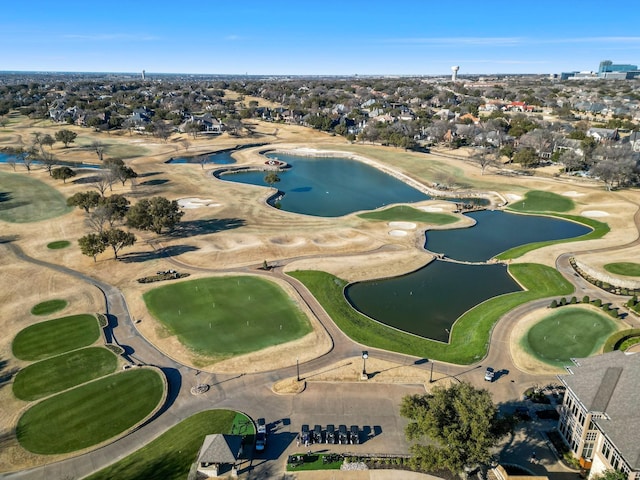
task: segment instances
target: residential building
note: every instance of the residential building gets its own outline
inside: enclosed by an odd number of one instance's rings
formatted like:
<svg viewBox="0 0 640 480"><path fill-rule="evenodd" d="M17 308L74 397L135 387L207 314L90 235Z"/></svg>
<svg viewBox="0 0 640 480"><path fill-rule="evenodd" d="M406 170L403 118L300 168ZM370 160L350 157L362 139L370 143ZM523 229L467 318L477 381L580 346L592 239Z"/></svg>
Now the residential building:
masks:
<svg viewBox="0 0 640 480"><path fill-rule="evenodd" d="M590 469L590 478L611 469L626 473L628 480L640 480L640 443L637 436L640 431L640 411L637 407L637 400L640 393L640 354L626 354L621 351L614 351L605 354L584 359L573 359L574 365L567 367L569 374L558 377L565 386L566 391L561 408L558 430L584 468Z"/></svg>

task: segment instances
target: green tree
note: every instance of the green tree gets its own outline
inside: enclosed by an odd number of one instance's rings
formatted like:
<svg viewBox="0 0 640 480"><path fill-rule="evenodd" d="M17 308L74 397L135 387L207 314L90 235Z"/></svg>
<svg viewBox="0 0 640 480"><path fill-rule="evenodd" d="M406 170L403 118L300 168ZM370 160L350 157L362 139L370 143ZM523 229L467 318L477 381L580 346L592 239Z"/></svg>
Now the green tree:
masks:
<svg viewBox="0 0 640 480"><path fill-rule="evenodd" d="M106 159L103 164L110 170L112 178L119 180L122 184L124 186L127 180L137 178L137 173L130 167L124 164L123 159Z"/></svg>
<svg viewBox="0 0 640 480"><path fill-rule="evenodd" d="M79 192L75 194L68 198L66 202L68 206L76 206L79 208L84 209L86 213L89 213L90 209L95 208L99 205L101 197L98 192L90 191L84 192Z"/></svg>
<svg viewBox="0 0 640 480"><path fill-rule="evenodd" d="M271 188L274 184L280 182L280 178L277 174L277 173L273 171L270 171L265 175L264 180Z"/></svg>
<svg viewBox="0 0 640 480"><path fill-rule="evenodd" d="M400 414L409 420L406 430L406 436L409 441L418 441L428 439L428 444L415 444L411 446L411 462L414 466L425 470L446 469L454 473L462 473L468 468L488 464L491 459L491 449L512 429L512 421L500 417L488 391L484 389L477 389L465 381L447 388L435 386L428 394L406 396L402 401Z"/></svg>
<svg viewBox="0 0 640 480"><path fill-rule="evenodd" d="M55 179L62 179L65 184L66 180L75 176L76 176L76 172L69 167L65 166L64 167L60 167L52 169L51 176Z"/></svg>
<svg viewBox="0 0 640 480"><path fill-rule="evenodd" d="M513 158L513 162L520 163L524 168L535 165L538 161L538 156L534 148L526 147L519 150L514 154Z"/></svg>
<svg viewBox="0 0 640 480"><path fill-rule="evenodd" d="M87 256L92 256L96 263L96 256L101 253L107 248L103 240L102 236L94 233L91 233L78 239L78 242L82 253Z"/></svg>
<svg viewBox="0 0 640 480"><path fill-rule="evenodd" d="M102 233L101 239L105 246L110 246L113 250L115 259L118 260L118 252L123 248L127 246L132 246L136 242L136 238L134 234L129 232L118 229L111 229Z"/></svg>
<svg viewBox="0 0 640 480"><path fill-rule="evenodd" d="M64 143L64 148L68 148L69 144L74 142L78 134L70 130L63 129L56 132L55 136L55 140Z"/></svg>
<svg viewBox="0 0 640 480"><path fill-rule="evenodd" d="M627 474L616 470L610 469L598 474L591 477L591 480L627 480Z"/></svg>
<svg viewBox="0 0 640 480"><path fill-rule="evenodd" d="M172 230L180 220L184 213L180 210L176 201L170 201L163 197L158 196L150 199L144 199L131 207L127 214L127 225L131 227L143 230L149 230L157 234L161 234L164 229Z"/></svg>

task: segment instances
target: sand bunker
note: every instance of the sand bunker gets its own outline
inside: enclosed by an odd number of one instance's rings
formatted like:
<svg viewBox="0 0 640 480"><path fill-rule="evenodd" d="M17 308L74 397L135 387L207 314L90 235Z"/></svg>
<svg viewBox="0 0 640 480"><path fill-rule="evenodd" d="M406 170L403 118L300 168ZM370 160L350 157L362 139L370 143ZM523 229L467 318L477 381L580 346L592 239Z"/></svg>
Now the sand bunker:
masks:
<svg viewBox="0 0 640 480"><path fill-rule="evenodd" d="M213 203L211 199L202 199L194 197L192 198L186 198L177 200L179 206L184 209L192 209L204 207L216 207L221 205L217 203Z"/></svg>
<svg viewBox="0 0 640 480"><path fill-rule="evenodd" d="M442 207L436 206L421 206L423 207L419 207L419 209L425 212L442 212L444 209Z"/></svg>
<svg viewBox="0 0 640 480"><path fill-rule="evenodd" d="M583 211L582 214L583 216L595 218L598 217L604 217L609 216L609 213L603 211L595 210L589 210L587 211Z"/></svg>
<svg viewBox="0 0 640 480"><path fill-rule="evenodd" d="M575 191L568 191L562 194L563 196L572 197L577 197L585 195L583 193L579 193Z"/></svg>
<svg viewBox="0 0 640 480"><path fill-rule="evenodd" d="M403 237L407 235L407 231L403 230L391 230L390 232L389 230L389 235L395 237Z"/></svg>
<svg viewBox="0 0 640 480"><path fill-rule="evenodd" d="M407 230L411 230L416 228L416 224L412 222L393 221L388 223L388 226L395 229Z"/></svg>
<svg viewBox="0 0 640 480"><path fill-rule="evenodd" d="M513 202L521 200L523 197L519 195L515 194L506 194L505 197L506 197L508 201Z"/></svg>

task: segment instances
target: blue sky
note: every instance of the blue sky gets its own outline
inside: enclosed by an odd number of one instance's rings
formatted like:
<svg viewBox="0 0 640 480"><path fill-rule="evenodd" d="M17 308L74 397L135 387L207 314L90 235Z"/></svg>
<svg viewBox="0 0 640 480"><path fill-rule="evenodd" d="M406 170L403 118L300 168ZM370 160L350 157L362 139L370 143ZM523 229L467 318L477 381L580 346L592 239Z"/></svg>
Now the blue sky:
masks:
<svg viewBox="0 0 640 480"><path fill-rule="evenodd" d="M460 65L460 73L556 73L575 70L596 70L601 59L610 59L617 63L640 64L640 2L624 0L611 3L587 0L524 1L458 0L377 0L305 1L273 0L183 1L113 0L102 2L67 0L3 0L0 6L0 70L114 72L150 72L228 74L355 74L366 75L385 74L418 75L448 74L452 65Z"/></svg>

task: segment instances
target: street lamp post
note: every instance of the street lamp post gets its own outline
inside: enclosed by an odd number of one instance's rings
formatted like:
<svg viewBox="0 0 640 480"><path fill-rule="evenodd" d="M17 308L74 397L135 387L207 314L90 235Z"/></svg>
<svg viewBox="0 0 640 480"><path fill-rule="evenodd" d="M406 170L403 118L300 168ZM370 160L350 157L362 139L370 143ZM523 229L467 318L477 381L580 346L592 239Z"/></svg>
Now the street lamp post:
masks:
<svg viewBox="0 0 640 480"><path fill-rule="evenodd" d="M297 380L299 383L300 379L299 364L299 359L297 356L296 361L297 376Z"/></svg>
<svg viewBox="0 0 640 480"><path fill-rule="evenodd" d="M368 376L366 372L366 360L368 357L368 351L363 351L362 354L363 364L362 379L368 379Z"/></svg>

